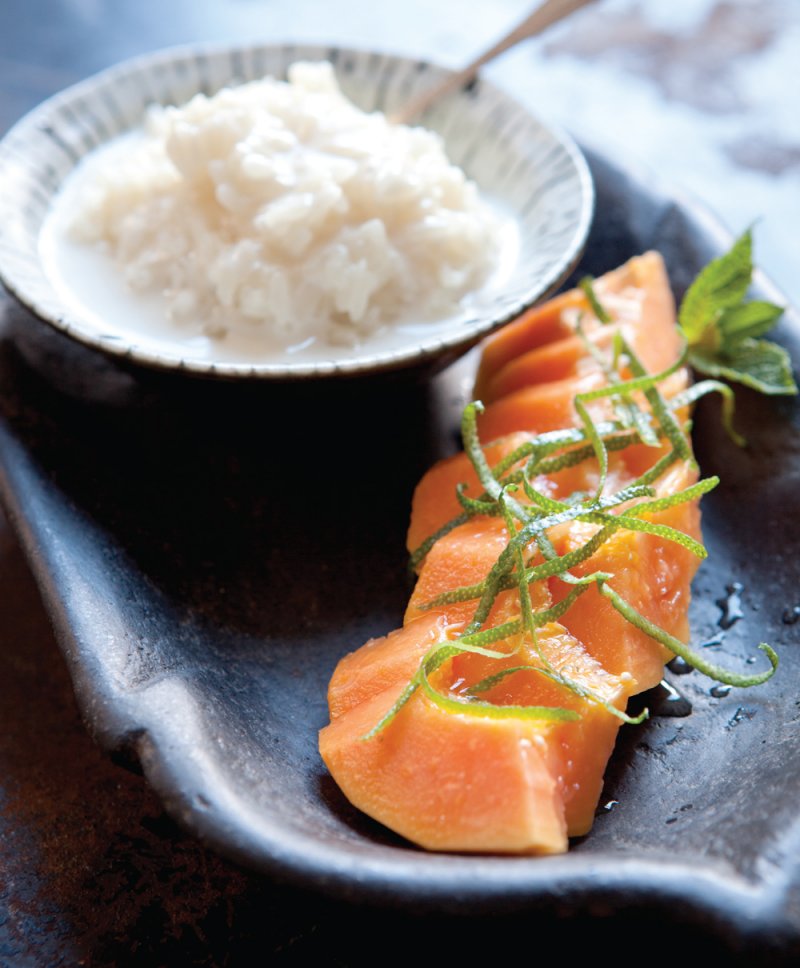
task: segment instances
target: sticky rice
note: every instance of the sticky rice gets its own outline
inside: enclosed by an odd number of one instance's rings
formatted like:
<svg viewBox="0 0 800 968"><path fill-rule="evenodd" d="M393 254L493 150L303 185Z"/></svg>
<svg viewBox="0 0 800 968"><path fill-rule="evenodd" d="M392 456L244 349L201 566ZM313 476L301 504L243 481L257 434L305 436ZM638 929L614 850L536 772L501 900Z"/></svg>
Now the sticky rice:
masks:
<svg viewBox="0 0 800 968"><path fill-rule="evenodd" d="M143 134L114 164L99 165L81 187L70 229L71 237L107 250L134 292L163 294L166 319L221 340L233 330L263 331L270 341L288 348L312 340L352 346L393 323L441 320L458 312L461 298L480 287L493 270L498 249L499 222L461 170L447 161L440 137L427 130L391 124L382 113L362 113L341 94L329 63L297 63L290 69L288 82L266 79L224 89L211 98L198 93L186 106L151 109Z"/></svg>

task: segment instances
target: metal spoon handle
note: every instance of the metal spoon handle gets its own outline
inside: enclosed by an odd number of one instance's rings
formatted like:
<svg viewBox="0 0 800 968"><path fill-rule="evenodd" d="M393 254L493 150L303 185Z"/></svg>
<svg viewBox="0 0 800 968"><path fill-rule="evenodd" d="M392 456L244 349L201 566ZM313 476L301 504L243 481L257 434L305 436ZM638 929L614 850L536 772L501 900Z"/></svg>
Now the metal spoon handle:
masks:
<svg viewBox="0 0 800 968"><path fill-rule="evenodd" d="M457 73L450 75L437 85L423 91L392 114L391 120L397 123L408 123L420 114L432 103L439 98L467 84L481 67L520 42L536 35L595 0L546 0L520 23L490 48Z"/></svg>

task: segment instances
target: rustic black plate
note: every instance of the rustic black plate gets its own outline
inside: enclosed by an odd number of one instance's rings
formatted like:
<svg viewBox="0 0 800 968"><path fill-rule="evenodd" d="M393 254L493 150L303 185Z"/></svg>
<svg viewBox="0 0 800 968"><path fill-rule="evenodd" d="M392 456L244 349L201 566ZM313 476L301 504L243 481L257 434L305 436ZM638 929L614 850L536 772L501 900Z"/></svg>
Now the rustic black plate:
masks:
<svg viewBox="0 0 800 968"><path fill-rule="evenodd" d="M51 609L84 716L98 743L124 760L138 760L171 813L210 844L251 866L350 899L439 911L602 910L647 905L672 921L699 919L744 941L791 947L800 939L800 670L792 608L798 604L799 504L798 406L742 393L739 421L752 446L738 451L722 434L713 402L699 410L695 442L705 473L722 473L723 485L703 502L710 557L696 580L692 619L696 644L707 642L715 659L740 667L761 639L772 642L782 655L779 674L763 688L711 695L711 682L695 672L673 679L694 707L688 719L658 715L639 728L625 727L609 770L604 801L619 801L566 856L542 859L443 856L418 852L347 806L316 754L317 730L326 722L325 685L339 655L398 624L407 596L403 539L413 484L434 458L457 447L454 430L468 384L470 359L426 382L407 376L329 386L245 387L169 377L114 365L56 334L7 301L0 358L0 453L2 494ZM678 295L698 269L730 241L708 216L654 186L654 181L590 156L598 193L597 218L581 270L598 274L649 246L664 252ZM732 582L741 582L741 618L725 631L718 603ZM790 313L778 336L798 356L799 321Z"/></svg>

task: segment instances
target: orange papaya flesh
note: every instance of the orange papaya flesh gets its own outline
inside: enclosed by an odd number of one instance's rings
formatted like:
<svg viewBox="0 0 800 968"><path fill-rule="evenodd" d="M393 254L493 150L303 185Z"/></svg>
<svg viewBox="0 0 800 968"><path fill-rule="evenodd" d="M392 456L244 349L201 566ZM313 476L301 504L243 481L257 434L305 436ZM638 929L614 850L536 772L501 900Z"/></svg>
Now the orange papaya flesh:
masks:
<svg viewBox="0 0 800 968"><path fill-rule="evenodd" d="M474 398L483 400L489 381L508 363L535 349L573 334L573 329L566 321L570 310L589 310L586 298L580 290L571 290L527 311L518 319L505 326L498 332L484 342L474 389Z"/></svg>
<svg viewBox="0 0 800 968"><path fill-rule="evenodd" d="M565 818L570 837L582 834L589 830L601 788L604 765L613 747L620 720L597 703L589 702L542 674L528 671L514 674L480 697L500 705L538 705L574 709L582 715L578 722L559 724L555 741L561 750L556 772L565 807ZM475 584L483 579L505 546L508 537L501 521L480 517L463 524L437 542L425 560L407 612L407 619L425 614L419 607L441 593L457 587ZM550 623L538 632L537 641L552 665L622 710L635 682L630 675L612 677L561 624ZM452 661L451 683L462 690L507 667L524 665L536 667L542 663L526 636L518 636L514 642L495 643L493 650L514 652L504 661L471 653L458 654ZM485 624L490 628L521 617L517 590L505 590L498 595ZM466 623L473 617L477 600L438 607L449 623L455 620ZM546 581L532 583L528 588L534 612L544 610L552 604Z"/></svg>
<svg viewBox="0 0 800 968"><path fill-rule="evenodd" d="M421 846L443 850L551 853L566 850L566 837L588 832L620 720L600 704L576 695L536 670L543 661L525 633L491 646L510 655L500 660L462 652L431 674L432 682L445 694L466 700L470 686L508 666L524 666L476 697L495 705L545 705L580 711L581 719L569 722L516 717L491 719L444 710L418 688L386 728L369 740L362 738L389 712L432 645L458 637L473 614L477 601L422 608L436 594L482 581L506 543L501 519L475 517L438 540L420 566L418 583L402 630L373 643L342 661L331 682L331 724L320 734L320 751L348 800ZM488 341L477 382L494 400L480 419L479 429L490 466L537 433L578 425L573 396L605 383L593 360L579 357L573 319L586 307L583 293L574 292L530 313ZM622 710L629 695L659 681L666 650L625 621L592 586L559 619L539 630L536 641L552 665ZM686 639L689 583L698 562L691 553L659 536L620 531L572 573L581 575L600 570L614 574L609 583L639 611L677 637ZM660 258L650 252L596 282L596 291L648 370L655 373L674 363L680 350L671 295ZM431 469L417 488L408 539L411 551L460 512L454 484L464 480L472 497L482 490L464 454ZM610 454L607 492L615 491L647 470L667 449L640 445ZM599 479L595 460L537 480L536 487L559 500L578 490L594 492ZM582 545L599 526L575 521L550 530L559 555ZM679 505L651 517L699 538L699 512L694 505ZM560 577L530 585L535 610L544 609L570 591ZM519 617L519 597L513 588L497 596L487 626ZM690 466L680 462L658 482L659 493L670 493L694 481ZM686 386L686 373L679 371L659 386L667 397ZM608 419L613 413L611 401L604 399L589 404L594 420ZM598 322L586 314L584 324L591 337L605 341ZM516 390L517 374L526 369L534 383ZM556 363L547 383L544 360ZM381 662L389 671L383 674L368 668ZM513 366L514 359L530 353L524 365Z"/></svg>
<svg viewBox="0 0 800 968"><path fill-rule="evenodd" d="M467 495L476 498L480 492L475 473L466 454L462 453L436 464L424 475L414 493L407 542L409 553L416 551L424 541L460 514L463 510L456 496L456 484L461 481L468 482ZM562 501L577 491L595 492L599 483L599 467L593 458L549 475L538 475L533 482L536 489L547 496ZM635 444L621 452L609 452L605 494L614 493L636 479L664 453L664 448L657 449ZM536 435L515 433L501 438L483 449L491 466ZM526 503L525 495L517 492L516 497L522 504ZM525 466L523 461L514 467Z"/></svg>
<svg viewBox="0 0 800 968"><path fill-rule="evenodd" d="M581 341L575 339L576 322L580 318L587 333L592 334L618 325L649 372L660 372L680 355L681 338L675 326L675 307L663 260L657 252L647 252L595 281L594 286L599 299L613 320L611 325L600 324L592 312L582 291L574 290L531 310L518 320L487 339L484 345L475 388L475 398L488 403L528 384L524 375L529 368L538 383L540 370L535 359L535 353L543 348L546 354L565 353L557 365L563 368L571 359L573 369L542 376L549 380L579 375L578 367L595 368ZM570 345L557 352L552 344L567 339Z"/></svg>
<svg viewBox="0 0 800 968"><path fill-rule="evenodd" d="M581 714L579 720L556 724L550 740L555 745L550 762L561 793L568 836L581 836L590 830L601 791L605 767L614 745L621 720L598 703L588 701L539 672L525 670L513 673L477 697L498 705L538 705L571 709ZM560 623L550 623L537 631L538 646L556 671L576 681L605 701L623 710L635 684L629 675L617 676L609 674ZM475 684L507 667L527 666L532 670L541 667L542 662L528 636L523 636L517 652L502 661L464 652L452 660L452 679L464 693L468 683Z"/></svg>
<svg viewBox="0 0 800 968"><path fill-rule="evenodd" d="M466 484L465 492L468 497L477 498L484 491L466 454L462 452L438 462L424 474L416 488L412 500L412 509L407 541L408 551L412 553L444 524L459 515L463 510L456 496L456 487L460 482ZM494 466L518 447L530 440L532 435L527 433L516 433L497 441L484 448L484 454L490 467Z"/></svg>
<svg viewBox="0 0 800 968"><path fill-rule="evenodd" d="M574 335L534 350L509 363L489 381L480 399L486 405L522 388L583 375L589 372L599 372L598 363L586 355L586 348L582 339ZM607 326L602 329L595 327L591 334L592 341L601 349L605 349L611 345L613 330Z"/></svg>
<svg viewBox="0 0 800 968"><path fill-rule="evenodd" d="M516 391L490 404L478 418L479 435L483 444L489 444L506 435L527 431L538 434L561 429L580 426L580 418L574 406L574 395L600 389L606 382L600 373L592 372L582 377L555 381L550 384L539 384ZM660 387L661 394L667 401L688 386L688 370L681 368L664 380ZM595 423L614 419L613 404L608 397L589 402L587 411ZM686 410L675 413L676 420L686 420Z"/></svg>
<svg viewBox="0 0 800 968"><path fill-rule="evenodd" d="M457 585L481 581L506 543L504 524L496 519L480 518L466 523L438 541L426 559L404 629L372 642L340 662L329 689L332 722L319 737L322 756L350 801L418 844L437 849L550 853L565 850L567 836L583 835L590 828L606 762L621 721L601 706L581 698L538 672L515 673L481 697L498 705L518 704L552 706L579 711L581 718L573 722L517 720L488 721L442 710L417 692L387 728L369 741L363 738L389 710L431 646L457 634L474 611L476 602L447 605L434 612L420 612L417 604ZM555 669L574 676L605 699L623 709L629 691L624 680L608 675L561 626L551 622L537 634L540 646ZM511 665L539 666L541 659L523 635L492 646L499 651L517 649L504 661L473 654L459 654L436 673L438 687L463 695L468 686ZM517 593L508 590L500 595L487 622L488 626L520 617ZM532 606L538 611L551 604L546 581L531 585ZM465 785L460 811L442 805L440 787L453 791ZM477 832L481 826L494 830L488 840ZM439 825L442 816L450 818L446 830ZM504 789L502 806L496 790ZM447 748L438 746L446 734Z"/></svg>
<svg viewBox="0 0 800 968"><path fill-rule="evenodd" d="M442 593L482 582L508 543L508 536L504 525L499 519L477 516L438 540L425 559L403 620L407 623L429 613L423 606ZM471 621L478 603L476 599L463 602L451 603L436 609L452 624L467 624ZM511 619L508 609L508 602L518 602L518 593L514 590L507 590L498 595L485 624L495 626ZM550 606L550 598L546 583L537 583L530 588L534 608L543 609Z"/></svg>
<svg viewBox="0 0 800 968"><path fill-rule="evenodd" d="M569 336L530 351L507 363L486 382L481 399L486 405L521 388L567 378L581 377L591 372L600 372L599 364L588 352L584 340L589 339L604 355L609 356L615 332L619 331L649 372L658 372L667 366L678 356L680 347L673 321L668 337L653 339L650 318L645 328L641 323L647 302L647 290L636 290L642 299L603 298L605 308L610 312L613 322L609 324L602 324L594 318L587 320L578 313L571 315L573 327L580 321L583 337L573 330ZM622 370L623 377L631 375Z"/></svg>
<svg viewBox="0 0 800 968"><path fill-rule="evenodd" d="M513 674L481 697L501 706L510 704L553 705L579 710L581 718L571 723L516 719L488 720L442 710L418 691L397 714L390 727L367 741L364 737L392 707L406 684L403 680L340 712L320 734L320 750L329 769L353 804L415 842L432 849L554 853L566 849L566 836L581 836L590 830L606 764L621 721L600 706L585 701L537 672ZM607 674L587 657L577 641L554 623L540 631L539 643L555 667L574 676L623 709L627 690L624 682ZM529 646L500 663L474 654L456 656L444 671L454 687L464 694L467 680L473 684L505 665L538 665L539 659ZM391 640L398 667L420 658L410 636Z"/></svg>
<svg viewBox="0 0 800 968"><path fill-rule="evenodd" d="M408 680L402 679L332 714L331 724L320 733L320 749L327 766L351 802L399 833L427 848L445 850L552 853L566 849L566 836L579 836L590 829L606 763L621 721L599 705L587 701L535 671L511 675L480 697L499 705L519 704L554 706L580 711L581 718L571 722L514 719L490 720L443 710L418 691L399 711L390 726L371 739L363 738L394 705ZM610 702L623 709L628 690L625 681L607 674L561 626L551 623L538 632L539 646L556 669L576 678ZM394 670L419 666L419 632L429 641L420 619L405 627L402 634L394 633L347 658L349 662L338 667L331 684L332 695L349 688L355 664L371 664L377 646ZM531 645L523 641L521 648L500 662L475 654L459 654L436 673L436 686L457 696L466 695L466 687L510 665L539 666L541 661ZM497 649L510 648L513 643L498 643Z"/></svg>
<svg viewBox="0 0 800 968"><path fill-rule="evenodd" d="M549 854L566 851L567 833L562 796L556 774L547 761L556 746L547 741L555 726L551 722L514 719L485 719L444 710L418 691L400 710L388 727L368 741L362 738L391 709L404 687L399 683L332 720L320 733L320 752L330 772L350 802L391 829L427 849L448 851Z"/></svg>
<svg viewBox="0 0 800 968"><path fill-rule="evenodd" d="M456 485L465 483L465 494L469 497L478 498L483 491L468 456L462 452L438 462L424 474L414 492L407 541L407 549L411 555L432 535L464 511L456 496ZM553 499L562 500L578 490L595 491L599 480L599 471L595 461L590 460L548 475L539 475L535 480L535 487ZM619 452L610 452L606 492L610 493L623 487L649 467L664 451L638 445ZM500 438L482 449L490 467L494 466L518 448L536 437L531 433L515 432ZM526 463L523 459L511 469L521 468ZM525 504L524 494L516 493L517 499Z"/></svg>
<svg viewBox="0 0 800 968"><path fill-rule="evenodd" d="M570 334L562 340L563 346L538 347L533 351L552 355L562 354L557 378L541 383L542 369L535 358L507 356L503 350L508 339L516 346L522 341L519 335L506 336L509 327L490 337L485 346L476 389L488 394L484 402L489 404L479 420L480 439L489 441L516 431L526 430L538 433L579 424L573 402L574 396L603 385L603 375L574 332L575 322L580 314L589 312L583 293L575 291L561 305L562 325ZM651 252L630 260L622 267L596 281L595 286L598 296L612 317L612 324L600 324L590 313L585 324L590 335L611 333L618 328L630 344L648 372L659 373L671 365L680 357L682 339L675 325L675 307L662 258L657 253ZM599 401L589 407L593 419L599 420L611 417L609 401ZM533 311L526 325L536 329L534 314L542 310L550 317L553 307ZM529 368L535 379L534 383L525 379ZM678 382L685 387L685 373Z"/></svg>
<svg viewBox="0 0 800 968"><path fill-rule="evenodd" d="M700 561L692 552L678 544L656 535L620 530L614 534L585 562L572 569L573 575L580 576L601 570L614 576L608 584L640 613L680 640L687 641L689 631L687 618L691 582ZM627 672L635 679L637 693L656 685L663 677L663 664L673 656L669 651L623 618L595 588L591 588L574 602L561 619L562 624L581 641L606 670L616 674ZM700 513L696 502L688 502L648 516L647 520L668 525L700 541ZM598 529L597 525L576 522L553 530L550 536L558 554L565 554L585 543ZM697 479L697 473L686 462L678 462L657 483L656 496L663 496L691 486ZM571 588L555 576L548 581L555 602L562 600Z"/></svg>
<svg viewBox="0 0 800 968"><path fill-rule="evenodd" d="M328 700L330 715L334 719L354 707L399 684L407 684L416 672L424 655L437 644L449 640L451 623L441 612L420 613L418 621L409 623L383 637L370 640L356 652L348 654L340 660L329 685Z"/></svg>
<svg viewBox="0 0 800 968"><path fill-rule="evenodd" d="M605 385L605 378L599 372L590 372L579 378L570 377L548 383L526 387L492 402L478 418L478 428L481 441L486 444L506 435L522 431L527 431L536 435L548 432L577 426L579 421L573 402L576 394L598 389ZM591 403L588 408L593 420L598 422L612 417L611 405L605 399Z"/></svg>
<svg viewBox="0 0 800 968"><path fill-rule="evenodd" d="M609 584L638 611L683 642L689 637L687 613L691 581L700 562L689 550L663 537L622 530L612 535L588 560L570 570L577 578L600 570L615 576ZM672 656L664 647L624 619L595 588L590 588L572 604L560 621L610 673L632 675L639 692L652 687L662 679L664 663ZM494 564L508 540L500 520L477 516L440 539L426 556L406 614L407 621L427 613L420 607L443 592L479 583ZM649 520L668 525L700 541L700 515L696 503L688 502L649 516ZM600 529L598 525L572 522L550 530L550 538L560 556L578 549ZM592 491L597 483L597 467L591 460L561 472L563 491ZM697 473L684 461L676 463L656 484L657 497L690 487L697 479ZM619 490L639 475L627 466L627 450L611 456L612 490ZM511 589L498 595L486 624L490 626L507 620L508 601L516 601L517 592ZM449 621L466 623L473 617L477 600L445 606ZM572 588L556 576L548 581L553 603L562 600ZM531 585L532 605L537 611L549 607L541 583ZM440 527L445 521L437 521L429 509L424 516ZM564 496L560 488L550 492L557 499Z"/></svg>

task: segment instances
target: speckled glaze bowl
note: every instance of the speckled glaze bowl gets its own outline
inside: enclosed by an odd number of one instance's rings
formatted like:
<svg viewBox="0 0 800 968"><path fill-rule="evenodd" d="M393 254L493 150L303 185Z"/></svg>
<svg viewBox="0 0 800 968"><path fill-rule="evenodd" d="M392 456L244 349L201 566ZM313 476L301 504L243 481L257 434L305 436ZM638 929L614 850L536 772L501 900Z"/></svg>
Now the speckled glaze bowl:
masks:
<svg viewBox="0 0 800 968"><path fill-rule="evenodd" d="M443 136L450 160L464 169L484 193L517 219L520 231L519 254L506 287L499 293L478 295L471 301L467 318L455 327L390 351L370 351L368 343L344 360L222 361L188 348L182 353L144 334L134 341L109 317L95 323L64 303L49 279L38 253L42 223L67 176L86 155L118 135L138 127L149 104L182 104L199 91L212 94L222 87L270 75L284 78L289 65L298 60L331 60L344 93L362 109L391 111L444 74L444 69L422 61L371 52L310 45L167 49L111 68L51 98L21 120L0 144L0 277L10 291L34 313L73 338L100 350L151 367L227 377L290 379L371 373L452 359L558 286L580 258L593 212L593 188L587 165L572 140L541 122L503 92L482 81L435 104L419 121Z"/></svg>

